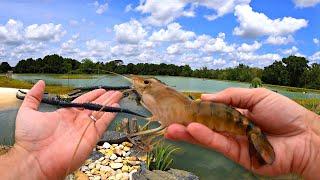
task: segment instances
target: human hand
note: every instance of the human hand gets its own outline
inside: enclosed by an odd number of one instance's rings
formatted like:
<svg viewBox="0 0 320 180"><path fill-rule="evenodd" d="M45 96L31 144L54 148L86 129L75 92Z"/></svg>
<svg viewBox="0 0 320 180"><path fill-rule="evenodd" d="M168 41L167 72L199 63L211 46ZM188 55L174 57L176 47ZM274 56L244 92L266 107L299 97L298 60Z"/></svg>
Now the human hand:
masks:
<svg viewBox="0 0 320 180"><path fill-rule="evenodd" d="M216 94L203 94L201 99L205 101L212 101L227 104L240 109L238 110L250 119L266 133L268 139L272 145L276 154L276 158L272 165L264 166L254 169L251 163L248 150L248 143L247 138L228 136L213 131L202 124L192 123L185 127L181 125L175 124L168 127L166 137L172 140L181 140L200 145L217 150L229 158L256 173L264 175L281 175L291 173L297 173L308 179L320 179L319 169L320 171L320 120L319 116L294 102L288 98L274 92L262 88L256 89L230 88Z"/></svg>
<svg viewBox="0 0 320 180"><path fill-rule="evenodd" d="M34 173L39 175L32 175L34 179L62 179L66 174L70 166L71 172L80 166L90 154L97 142L116 114L114 113L100 113L87 110L82 110L74 108L65 108L59 109L53 112L41 112L37 111L42 97L45 86L44 81L39 81L27 94L20 108L16 119L15 142L14 146L7 156L21 156L20 162L15 162L15 166L25 160L31 167L30 173ZM103 104L107 102L107 106L118 106L117 101L118 103L122 96L121 92L111 91L107 91L100 89L84 94L73 101L81 103L88 102ZM72 158L73 154L80 139L87 126L88 126L86 133L85 133L73 160ZM89 116L92 115L98 120L94 123L89 123L93 121Z"/></svg>

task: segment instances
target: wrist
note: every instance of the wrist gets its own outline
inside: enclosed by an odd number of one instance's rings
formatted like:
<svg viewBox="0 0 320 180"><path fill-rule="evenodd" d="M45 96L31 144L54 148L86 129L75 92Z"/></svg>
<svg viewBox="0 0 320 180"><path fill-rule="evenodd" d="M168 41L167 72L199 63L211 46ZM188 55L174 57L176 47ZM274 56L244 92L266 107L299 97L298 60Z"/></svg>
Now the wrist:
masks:
<svg viewBox="0 0 320 180"><path fill-rule="evenodd" d="M9 151L9 152L1 156L0 157L0 172L1 176L5 179L21 179L23 176L23 179L46 179L37 160L33 155L23 148L18 145L14 145Z"/></svg>

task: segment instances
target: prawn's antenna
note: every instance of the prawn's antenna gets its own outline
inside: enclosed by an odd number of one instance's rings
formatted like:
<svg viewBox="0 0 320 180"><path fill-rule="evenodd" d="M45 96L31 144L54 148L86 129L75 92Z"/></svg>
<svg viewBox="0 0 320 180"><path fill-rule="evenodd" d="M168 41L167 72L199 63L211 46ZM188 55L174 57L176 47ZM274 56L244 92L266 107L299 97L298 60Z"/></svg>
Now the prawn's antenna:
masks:
<svg viewBox="0 0 320 180"><path fill-rule="evenodd" d="M116 75L120 76L127 80L131 83L132 83L132 79L124 75L119 74L111 71L103 70L103 71Z"/></svg>
<svg viewBox="0 0 320 180"><path fill-rule="evenodd" d="M74 151L70 162L71 162L66 172L65 178L66 177L67 177L70 172L72 164L72 163L74 160L76 154L78 150L82 140L87 130L93 121L91 120L90 120L86 127L85 128L85 129L81 135L80 139L79 140Z"/></svg>

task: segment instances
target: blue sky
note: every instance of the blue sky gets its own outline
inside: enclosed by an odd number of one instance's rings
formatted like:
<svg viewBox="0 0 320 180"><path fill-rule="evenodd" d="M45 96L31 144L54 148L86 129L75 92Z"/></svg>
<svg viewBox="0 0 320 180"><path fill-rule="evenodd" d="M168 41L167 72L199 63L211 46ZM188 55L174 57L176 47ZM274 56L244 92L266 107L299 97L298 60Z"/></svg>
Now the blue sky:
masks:
<svg viewBox="0 0 320 180"><path fill-rule="evenodd" d="M1 0L0 5L0 61L7 61L13 66L21 59L31 57L36 58L55 53L80 60L84 58L90 58L96 61L107 61L113 59L123 59L125 63L136 63L140 62L159 63L163 62L181 65L188 64L195 68L207 67L212 68L222 68L235 66L240 63L261 67L271 64L274 60L278 60L289 55L297 55L306 57L311 63L320 61L320 0L142 0L138 1L120 0L76 0L63 1L59 0Z"/></svg>

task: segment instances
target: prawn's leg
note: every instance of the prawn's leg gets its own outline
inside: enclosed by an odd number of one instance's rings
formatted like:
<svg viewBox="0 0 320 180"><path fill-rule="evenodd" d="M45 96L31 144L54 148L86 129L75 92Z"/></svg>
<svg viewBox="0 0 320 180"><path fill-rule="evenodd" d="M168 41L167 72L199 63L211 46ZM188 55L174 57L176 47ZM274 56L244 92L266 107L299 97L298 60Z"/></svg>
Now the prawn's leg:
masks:
<svg viewBox="0 0 320 180"><path fill-rule="evenodd" d="M158 127L157 128L143 131L135 133L129 135L130 137L137 136L146 135L155 133L160 131L166 128L167 127L162 125Z"/></svg>

